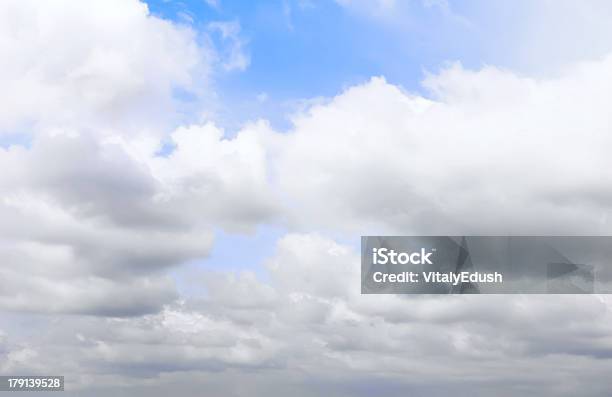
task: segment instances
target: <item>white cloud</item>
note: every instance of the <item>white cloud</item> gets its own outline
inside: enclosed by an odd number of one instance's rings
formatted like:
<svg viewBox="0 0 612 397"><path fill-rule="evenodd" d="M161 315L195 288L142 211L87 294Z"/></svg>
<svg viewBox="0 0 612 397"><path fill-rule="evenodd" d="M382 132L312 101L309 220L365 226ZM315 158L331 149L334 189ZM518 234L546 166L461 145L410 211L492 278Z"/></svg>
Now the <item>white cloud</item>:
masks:
<svg viewBox="0 0 612 397"><path fill-rule="evenodd" d="M241 27L238 21L223 22L218 21L209 23L208 27L211 32L219 34L221 43L220 48L219 60L223 68L227 71L231 71L236 70L241 71L246 69L250 63L250 56L245 48L247 41L240 35Z"/></svg>
<svg viewBox="0 0 612 397"><path fill-rule="evenodd" d="M426 79L425 85L432 93L431 99L409 94L379 78L349 89L325 104L316 106L296 118L294 130L284 136L277 165L281 189L289 198L292 216L304 228L344 229L359 234L374 232L410 234L415 233L569 233L606 234L611 230L609 200L612 196L607 149L611 143L609 128L612 120L606 106L612 93L611 57L601 61L579 64L558 79L534 80L491 67L473 73L456 65Z"/></svg>
<svg viewBox="0 0 612 397"><path fill-rule="evenodd" d="M205 2L205 3L214 8L218 8L220 5L220 1L218 0L204 0Z"/></svg>
<svg viewBox="0 0 612 397"><path fill-rule="evenodd" d="M0 176L0 213L3 219L0 251L5 259L2 275L6 282L0 289L0 307L16 310L67 312L82 312L105 315L130 315L153 311L176 298L174 283L160 272L187 261L206 257L212 245L212 228L221 226L229 230L248 231L261 222L272 219L275 213L270 190L267 185L266 157L258 137L265 125L255 125L232 140L223 139L221 131L210 124L200 127L180 128L171 135L176 149L166 157L154 156L154 150L146 151L147 146L119 137L101 142L89 136L68 137L64 135L36 138L30 150L15 146L7 150L0 150L0 166L14 171Z"/></svg>
<svg viewBox="0 0 612 397"><path fill-rule="evenodd" d="M216 49L201 45L193 30L150 15L145 4L134 0L81 2L68 0L51 3L30 1L8 1L0 3L0 63L2 67L0 102L0 133L29 135L28 146L14 145L0 151L0 200L1 230L0 250L6 261L1 273L6 283L0 288L0 308L24 311L80 313L123 316L154 312L177 298L175 284L163 271L184 262L205 257L212 244L214 227L245 231L274 213L266 183L266 156L257 138L264 125L256 125L233 140L226 140L215 126L182 127L168 137L171 126L181 118L176 92L205 95L211 70L216 64ZM236 49L231 55L239 56L238 24L220 24L223 35ZM155 155L163 138L170 141L176 149L165 157Z"/></svg>
<svg viewBox="0 0 612 397"><path fill-rule="evenodd" d="M496 33L497 43L489 42L488 47L491 51L511 53L513 58L508 64L512 67L545 75L556 72L577 61L589 59L595 60L604 57L612 51L612 44L610 40L612 28L608 22L612 15L612 4L604 0L589 0L578 2L567 0L554 1L540 0L535 2L529 1L521 1L512 5L512 11L519 11L515 15L520 19L520 23L509 21L507 16L509 9L490 9L496 15L493 19L494 24L501 22L505 37ZM504 20L512 23L505 25Z"/></svg>
<svg viewBox="0 0 612 397"><path fill-rule="evenodd" d="M177 295L162 273L169 267L206 256L212 243L212 229L219 226L232 231L248 231L263 223L279 223L298 230L327 230L333 233L475 233L569 233L602 234L610 232L608 156L610 115L604 104L611 100L610 58L602 61L580 64L557 79L533 80L491 67L473 73L456 65L424 81L433 96L429 99L404 92L380 78L350 89L331 100L315 105L296 117L294 129L285 135L274 132L264 121L248 125L232 139L224 139L223 132L211 124L177 128L168 138L174 149L162 156L154 155L159 146L159 138L116 134L103 137L83 132L36 137L30 149L16 146L0 151L0 165L9 171L1 176L4 257L13 258L6 275L18 279L29 273L41 283L14 283L27 290L39 289L38 298L27 305L14 297L14 290L4 286L2 306L15 309L44 310L44 302L54 296L62 297L52 311L109 313L113 310L97 303L98 290L131 291L129 286L142 285L143 300L135 298L115 312L119 314L153 311ZM81 307L73 307L71 300L89 286L93 290ZM49 262L70 277L50 276L41 264ZM63 286L73 285L73 291L43 287L45 277Z"/></svg>
<svg viewBox="0 0 612 397"><path fill-rule="evenodd" d="M176 120L176 103L173 97L173 90L178 89L197 92L208 77L210 66L211 50L197 45L193 31L149 15L146 5L135 0L90 1L86 2L66 0L48 2L11 0L0 3L0 84L3 88L0 95L0 132L22 132L26 129L73 126L93 130L120 128L125 133L135 133L143 129L153 130Z"/></svg>

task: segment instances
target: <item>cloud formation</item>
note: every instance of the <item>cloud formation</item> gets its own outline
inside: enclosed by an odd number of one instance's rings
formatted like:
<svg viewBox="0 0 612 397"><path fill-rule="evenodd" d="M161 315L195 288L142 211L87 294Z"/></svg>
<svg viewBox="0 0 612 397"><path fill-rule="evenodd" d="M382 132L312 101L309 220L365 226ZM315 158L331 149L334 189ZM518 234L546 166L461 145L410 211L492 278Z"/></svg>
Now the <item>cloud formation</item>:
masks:
<svg viewBox="0 0 612 397"><path fill-rule="evenodd" d="M358 252L315 234L291 234L278 241L276 254L268 261L271 283L258 282L252 274L224 274L212 278L203 273L207 296L169 306L159 313L136 318L115 319L76 317L46 323L47 335L43 338L29 338L26 346L13 341L9 366L27 372L52 366L70 375L73 393L90 390L92 395L129 390L130 395L144 395L153 392L162 395L175 387L184 394L213 393L222 386L228 395L269 395L273 387L292 388L299 396L323 394L336 396L368 394L369 386L396 396L410 391L414 395L443 395L454 389L469 390L471 395L482 396L492 394L507 396L530 393L541 395L603 395L610 385L603 375L610 370L612 315L608 298L593 296L495 296L484 300L478 296L413 297L388 295L359 295ZM48 338L62 344L43 343Z"/></svg>
<svg viewBox="0 0 612 397"><path fill-rule="evenodd" d="M177 94L202 90L215 57L188 28L153 17L139 1L67 2L60 8L38 2L8 1L1 3L0 58L5 73L0 78L0 131L29 137L26 143L0 148L0 279L0 366L0 373L63 373L74 395L216 394L233 395L371 395L443 395L466 389L470 395L606 395L612 354L612 317L609 298L593 296L442 297L360 296L358 252L342 238L364 234L610 234L611 175L608 149L611 145L612 57L578 64L553 79L534 79L493 67L472 71L454 64L423 81L428 95L409 93L378 76L294 115L293 126L286 134L274 131L265 120L249 123L231 138L211 122L178 125ZM247 233L270 224L290 230L267 261L266 281L255 274L190 270L190 282L203 294L180 294L171 270L206 257L214 243L214 229ZM219 30L228 37L237 34L236 26L218 25ZM232 68L243 69L249 62L236 58ZM26 330L45 330L37 336Z"/></svg>
<svg viewBox="0 0 612 397"><path fill-rule="evenodd" d="M169 267L207 256L212 244L212 228L221 227L235 231L248 231L259 223L273 219L274 209L266 179L265 157L253 134L244 134L232 140L222 139L220 130L211 125L178 129L172 136L175 147L172 153L164 157L152 154L144 160L123 141L100 142L90 135L42 137L36 139L30 149L14 146L0 152L0 164L4 169L16 171L0 176L2 227L3 243L0 247L7 264L1 271L7 283L0 291L0 306L17 310L42 310L124 315L156 310L175 297L173 283L162 272Z"/></svg>
<svg viewBox="0 0 612 397"><path fill-rule="evenodd" d="M212 228L219 226L234 230L249 230L253 225L270 217L272 212L266 187L266 160L255 138L224 139L220 130L212 125L182 127L171 133L170 127L180 119L176 89L198 93L205 88L211 65L216 61L213 49L200 45L193 30L149 15L145 5L136 1L63 2L59 4L3 1L1 8L0 57L3 63L0 133L28 137L0 149L0 166L4 171L0 177L2 232L0 247L6 265L0 271L6 283L0 288L0 307L14 310L80 313L103 315L137 315L154 311L177 298L175 283L162 271L187 261L205 257L212 246ZM172 153L160 153L165 141L173 148Z"/></svg>
<svg viewBox="0 0 612 397"><path fill-rule="evenodd" d="M308 227L334 229L345 228L358 235L372 232L409 234L500 233L606 234L610 231L611 175L608 171L611 119L605 104L610 101L612 57L601 61L578 64L559 79L535 80L491 67L469 72L457 64L426 79L424 85L432 94L427 98L405 92L379 78L351 88L323 105L315 106L296 118L294 131L284 136L277 167L281 189L292 198L294 220Z"/></svg>

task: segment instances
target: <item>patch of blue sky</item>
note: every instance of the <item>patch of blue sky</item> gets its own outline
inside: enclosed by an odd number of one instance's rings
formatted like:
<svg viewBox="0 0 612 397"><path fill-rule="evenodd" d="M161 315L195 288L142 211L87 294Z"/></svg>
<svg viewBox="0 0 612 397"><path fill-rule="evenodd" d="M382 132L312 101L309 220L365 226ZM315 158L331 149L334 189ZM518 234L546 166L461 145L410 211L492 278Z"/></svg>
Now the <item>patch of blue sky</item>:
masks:
<svg viewBox="0 0 612 397"><path fill-rule="evenodd" d="M239 273L245 271L253 272L259 280L265 282L269 280L268 273L265 267L265 262L274 256L277 243L287 232L283 227L263 225L258 227L254 234L248 234L230 233L220 229L215 230L215 238L213 247L208 257L185 264L171 273L177 284L178 289L182 296L197 296L206 292L202 290L202 284L196 275L211 272L225 272L229 271Z"/></svg>
<svg viewBox="0 0 612 397"><path fill-rule="evenodd" d="M206 295L203 280L206 274L213 272L221 273L229 271L238 274L245 271L252 272L260 282L269 283L270 279L266 263L274 257L279 240L287 234L288 230L281 226L260 225L254 234L241 234L227 232L221 229L215 230L215 239L211 252L207 257L184 264L171 272L181 296L200 297ZM349 247L355 252L360 252L360 236L339 235L331 233L316 232L323 237L332 239L338 243Z"/></svg>
<svg viewBox="0 0 612 397"><path fill-rule="evenodd" d="M241 27L241 36L247 42L246 49L250 57L250 64L245 70L219 73L215 77L215 90L222 104L217 111L217 121L229 131L236 130L247 121L263 118L268 119L276 129L285 130L292 126L287 116L294 113L303 99L334 96L349 86L365 82L373 76L384 76L389 82L400 85L409 91L424 93L420 84L426 71L436 71L448 61L460 61L468 67L479 65L481 53L475 39L476 33L469 22L427 2L412 2L408 10L401 5L393 15L372 16L342 7L333 1L307 2L303 0L233 1L219 0L214 7L204 0L147 0L149 7L153 14L204 30L211 21L238 21Z"/></svg>
<svg viewBox="0 0 612 397"><path fill-rule="evenodd" d="M15 132L5 132L0 131L0 148L4 149L8 149L12 146L22 146L26 148L30 148L32 143L32 139L31 135L27 133Z"/></svg>
<svg viewBox="0 0 612 397"><path fill-rule="evenodd" d="M222 267L225 269L229 268L240 269L249 268L254 271L259 271L266 260L274 255L277 241L286 233L285 229L280 227L265 225L261 225L253 235L229 233L219 229L215 231L215 244L208 258L201 262L201 265L211 269Z"/></svg>

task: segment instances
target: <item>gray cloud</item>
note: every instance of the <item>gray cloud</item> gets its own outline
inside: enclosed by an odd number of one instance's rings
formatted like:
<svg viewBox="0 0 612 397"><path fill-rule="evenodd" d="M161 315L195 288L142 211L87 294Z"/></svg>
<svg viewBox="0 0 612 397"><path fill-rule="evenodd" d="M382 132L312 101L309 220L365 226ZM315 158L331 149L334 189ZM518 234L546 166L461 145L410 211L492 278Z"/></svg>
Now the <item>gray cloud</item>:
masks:
<svg viewBox="0 0 612 397"><path fill-rule="evenodd" d="M182 119L180 100L174 96L177 89L194 95L197 103L204 99L217 54L206 40L199 40L192 29L152 16L140 1L91 1L87 3L61 0L61 6L25 1L7 1L0 4L0 55L2 66L0 104L0 133L7 133L23 143L0 148L0 254L3 258L0 308L21 311L94 314L104 316L127 316L155 312L178 298L175 283L164 271L187 261L207 257L212 244L214 227L248 230L274 213L264 188L265 159L253 152L259 144L249 138L225 142L214 126L178 129L171 138L167 132ZM172 154L156 155L165 139L173 142L175 149ZM200 147L190 152L191 139Z"/></svg>
<svg viewBox="0 0 612 397"><path fill-rule="evenodd" d="M209 126L178 130L174 136L176 148L167 158L151 155L143 160L122 142L104 142L87 135L43 137L34 140L30 149L12 147L0 153L0 164L14 171L0 177L0 190L3 196L0 209L3 218L1 251L6 265L2 272L8 281L0 290L0 306L17 310L41 310L94 313L104 315L140 314L156 310L176 297L173 284L162 272L172 266L207 256L213 241L212 228L218 225L231 229L246 230L275 215L265 183L265 159L250 150L259 150L257 141L240 137L232 141L219 139L220 130Z"/></svg>
<svg viewBox="0 0 612 397"><path fill-rule="evenodd" d="M391 395L441 395L455 389L470 395L487 395L496 389L498 395L511 396L527 393L542 395L576 395L601 396L610 384L603 375L611 368L609 355L612 350L612 302L605 296L493 296L483 300L481 296L408 297L404 296L360 295L358 282L346 281L358 277L358 254L351 249L315 235L290 235L279 241L275 256L268 261L272 280L269 284L257 280L250 274L205 278L204 285L210 293L204 298L168 307L162 312L137 318L113 319L78 317L54 319L44 316L45 336L24 338L23 345L16 334L7 338L14 351L10 366L28 371L61 370L68 374L72 393L118 393L162 395L175 387L187 396L213 392L222 386L228 395L275 395L279 390L292 388L297 395L368 395L374 390L383 390ZM241 299L253 295L256 308ZM236 291L235 299L228 299L226 291Z"/></svg>

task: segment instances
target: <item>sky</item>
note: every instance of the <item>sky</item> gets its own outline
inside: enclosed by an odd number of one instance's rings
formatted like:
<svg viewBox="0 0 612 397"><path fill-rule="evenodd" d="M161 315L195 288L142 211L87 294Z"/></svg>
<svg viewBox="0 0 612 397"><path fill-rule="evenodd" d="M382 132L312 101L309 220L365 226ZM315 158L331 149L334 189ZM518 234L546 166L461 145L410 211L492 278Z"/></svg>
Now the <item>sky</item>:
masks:
<svg viewBox="0 0 612 397"><path fill-rule="evenodd" d="M209 2L200 0L178 1L153 0L146 2L154 15L192 26L201 31L210 31L210 21L221 21L238 25L236 40L244 44L244 58L249 67L236 67L241 73L229 73L218 77L216 84L221 101L219 119L231 129L239 122L264 117L281 129L289 127L287 117L306 100L333 96L349 86L367 81L371 76L383 76L390 82L411 91L427 95L421 84L424 74L438 72L449 62L459 62L467 68L479 68L491 65L538 77L555 74L569 63L585 59L594 59L606 55L610 48L608 19L612 14L612 9L606 1L589 2L587 6L580 6L572 1L533 1L503 2L426 0L422 1L369 0L320 1L292 0L252 2L237 1ZM216 32L210 39L221 45L229 42Z"/></svg>
<svg viewBox="0 0 612 397"><path fill-rule="evenodd" d="M89 396L200 395L259 396L461 395L470 396L607 396L612 386L612 302L607 295L563 296L420 296L360 295L359 236L363 235L609 235L612 231L611 115L612 87L612 5L606 1L488 1L400 0L274 1L5 0L0 3L0 276L0 374L65 375L67 395Z"/></svg>

